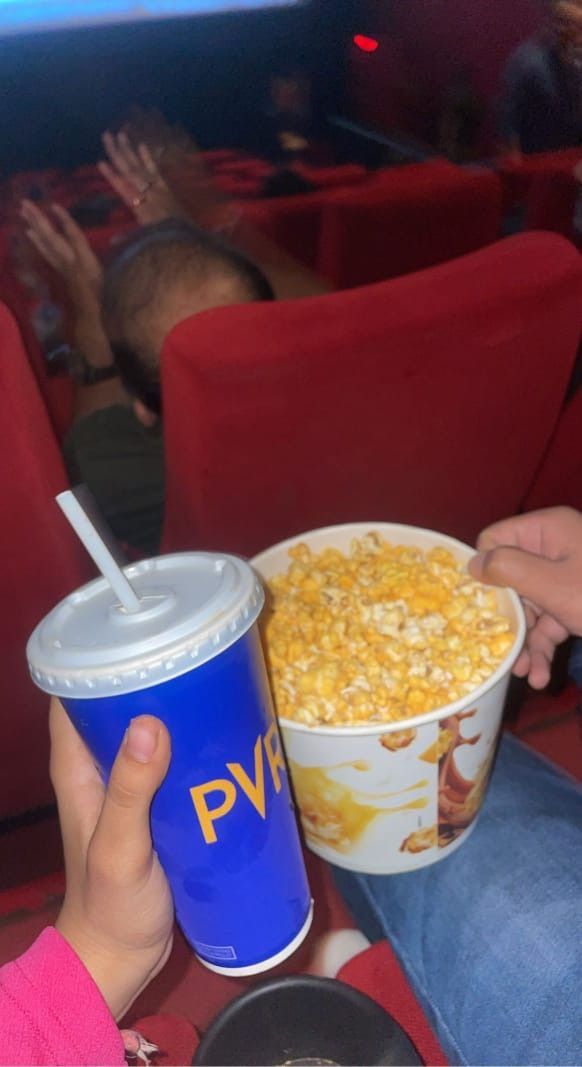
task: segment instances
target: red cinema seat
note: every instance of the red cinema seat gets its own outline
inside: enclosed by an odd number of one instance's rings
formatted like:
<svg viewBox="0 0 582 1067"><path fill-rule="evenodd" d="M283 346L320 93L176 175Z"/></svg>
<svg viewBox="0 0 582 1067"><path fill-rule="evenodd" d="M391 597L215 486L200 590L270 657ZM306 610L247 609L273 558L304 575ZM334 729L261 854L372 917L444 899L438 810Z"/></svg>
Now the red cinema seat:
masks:
<svg viewBox="0 0 582 1067"><path fill-rule="evenodd" d="M333 166L317 167L302 163L296 163L293 168L296 172L309 181L317 188L328 189L354 185L368 177L368 172L364 166L357 164L346 164Z"/></svg>
<svg viewBox="0 0 582 1067"><path fill-rule="evenodd" d="M119 221L102 226L87 228L86 236L95 254L101 259L106 260L114 256L117 248L121 244L133 234L137 232L138 228L134 219L127 213L126 217Z"/></svg>
<svg viewBox="0 0 582 1067"><path fill-rule="evenodd" d="M538 153L525 156L499 158L494 164L502 182L504 207L509 209L526 202L532 185L540 177L559 173L571 175L576 165L582 161L582 148L572 148L554 152Z"/></svg>
<svg viewBox="0 0 582 1067"><path fill-rule="evenodd" d="M546 230L561 234L569 239L574 239L574 221L579 189L578 182L573 173L557 172L549 174L537 175L533 178L526 200L523 226L523 230Z"/></svg>
<svg viewBox="0 0 582 1067"><path fill-rule="evenodd" d="M218 166L215 166L214 171L216 177L223 176L242 178L253 178L257 180L262 180L269 176L273 171L273 165L265 160L258 158L246 158L242 159L226 161Z"/></svg>
<svg viewBox="0 0 582 1067"><path fill-rule="evenodd" d="M219 166L227 162L239 161L242 157L240 151L235 149L221 149L202 150L200 153L194 153L195 156L200 155L206 165L210 167Z"/></svg>
<svg viewBox="0 0 582 1067"><path fill-rule="evenodd" d="M579 389L562 410L553 436L538 472L524 502L524 511L551 506L568 505L582 511L582 389Z"/></svg>
<svg viewBox="0 0 582 1067"><path fill-rule="evenodd" d="M369 284L433 266L475 250L495 241L499 235L501 220L501 190L499 180L493 172L483 169L466 170L438 161L389 169L368 182L335 192L323 209L318 270L339 289Z"/></svg>
<svg viewBox="0 0 582 1067"><path fill-rule="evenodd" d="M48 773L48 698L30 682L25 655L26 641L35 625L59 600L88 579L89 569L85 556L54 501L54 495L68 486L61 456L15 322L7 308L0 303L0 387L2 395L0 490L3 514L0 526L0 550L2 562L3 611L0 620L0 712L3 724L0 751L0 820L49 803L52 797Z"/></svg>
<svg viewBox="0 0 582 1067"><path fill-rule="evenodd" d="M163 356L167 490L166 550L200 547L251 554L286 537L330 523L386 520L423 525L473 541L482 527L518 509L545 452L557 418L579 341L582 300L582 262L572 245L555 235L528 233L436 268L375 286L301 301L250 305L210 311L181 323L167 338Z"/></svg>
<svg viewBox="0 0 582 1067"><path fill-rule="evenodd" d="M15 318L24 345L24 349L36 379L37 384L47 408L51 423L59 440L63 439L71 424L73 416L74 387L71 377L62 373L56 376L50 376L46 356L36 335L32 320L34 308L34 297L22 284L10 269L5 269L0 274L0 299Z"/></svg>
<svg viewBox="0 0 582 1067"><path fill-rule="evenodd" d="M322 213L324 205L330 195L327 190L307 194L246 202L241 207L244 219L260 230L282 249L296 259L312 269L316 268L318 259Z"/></svg>
<svg viewBox="0 0 582 1067"><path fill-rule="evenodd" d="M258 197L261 191L262 183L262 179L250 176L232 174L229 172L221 172L216 174L214 181L215 186L228 197L234 199L250 199Z"/></svg>

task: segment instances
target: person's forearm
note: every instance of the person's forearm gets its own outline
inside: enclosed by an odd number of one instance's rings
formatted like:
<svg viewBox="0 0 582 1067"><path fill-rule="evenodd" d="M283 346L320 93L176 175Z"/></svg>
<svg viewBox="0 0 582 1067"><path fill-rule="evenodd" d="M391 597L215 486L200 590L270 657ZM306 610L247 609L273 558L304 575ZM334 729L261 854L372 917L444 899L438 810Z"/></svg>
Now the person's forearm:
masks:
<svg viewBox="0 0 582 1067"><path fill-rule="evenodd" d="M78 304L75 310L74 335L75 346L87 364L97 368L110 367L114 361L110 345L102 325L98 304L96 300L92 303L86 300L83 305ZM94 411L120 403L127 403L127 396L118 376L92 385L76 384L74 399L74 418L80 418Z"/></svg>
<svg viewBox="0 0 582 1067"><path fill-rule="evenodd" d="M216 233L256 262L269 281L277 298L282 300L321 295L332 291L332 285L315 272L296 260L250 223L238 209L214 185L212 180L203 176L192 189L181 188L178 174L165 172L166 180L173 190L176 204L181 203L175 213L188 218L201 227Z"/></svg>
<svg viewBox="0 0 582 1067"><path fill-rule="evenodd" d="M74 331L74 339L76 347L83 355L86 362L95 367L108 367L114 362L109 341L102 324L99 307L96 302L93 307L86 306L75 308Z"/></svg>
<svg viewBox="0 0 582 1067"><path fill-rule="evenodd" d="M236 225L229 236L231 243L255 261L260 266L271 285L277 299L284 300L323 295L332 291L332 284L287 254L266 236L242 218Z"/></svg>

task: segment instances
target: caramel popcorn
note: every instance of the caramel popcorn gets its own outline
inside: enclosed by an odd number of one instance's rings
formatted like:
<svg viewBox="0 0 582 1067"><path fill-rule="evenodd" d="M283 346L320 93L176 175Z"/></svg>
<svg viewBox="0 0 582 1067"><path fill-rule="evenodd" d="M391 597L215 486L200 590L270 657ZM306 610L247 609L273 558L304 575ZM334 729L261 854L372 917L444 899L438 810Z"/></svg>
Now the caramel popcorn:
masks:
<svg viewBox="0 0 582 1067"><path fill-rule="evenodd" d="M418 548L392 545L373 532L352 541L348 555L332 547L316 554L300 542L289 551L291 562L287 572L270 579L271 609L265 628L268 661L278 715L309 725L355 725L397 721L435 710L470 694L492 675L512 646L514 638L509 621L498 610L495 592L472 579L447 549L437 548L424 552Z"/></svg>

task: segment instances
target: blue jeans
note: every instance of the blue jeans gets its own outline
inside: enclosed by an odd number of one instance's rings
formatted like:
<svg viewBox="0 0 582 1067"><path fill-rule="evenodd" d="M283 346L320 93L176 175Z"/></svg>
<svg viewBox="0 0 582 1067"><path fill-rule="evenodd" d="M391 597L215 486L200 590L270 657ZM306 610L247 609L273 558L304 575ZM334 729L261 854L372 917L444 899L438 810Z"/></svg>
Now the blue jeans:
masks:
<svg viewBox="0 0 582 1067"><path fill-rule="evenodd" d="M388 937L452 1064L489 1065L582 1065L582 790L509 735L504 736L486 801L474 833L456 853L429 868L393 876L364 876L333 868L336 883L361 928L372 941Z"/></svg>

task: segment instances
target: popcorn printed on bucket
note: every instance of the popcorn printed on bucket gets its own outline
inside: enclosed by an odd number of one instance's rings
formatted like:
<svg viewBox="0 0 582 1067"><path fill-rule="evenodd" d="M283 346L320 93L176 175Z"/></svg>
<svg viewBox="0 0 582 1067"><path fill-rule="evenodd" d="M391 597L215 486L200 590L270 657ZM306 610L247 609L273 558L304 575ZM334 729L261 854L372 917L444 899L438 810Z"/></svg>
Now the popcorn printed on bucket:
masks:
<svg viewBox="0 0 582 1067"><path fill-rule="evenodd" d="M426 552L413 547L392 545L373 532L351 542L349 555L331 547L317 554L301 543L289 550L291 561L288 571L269 580L272 607L265 626L268 659L278 716L310 725L352 725L397 721L435 710L470 694L492 675L512 647L514 639L509 620L498 611L495 592L472 579L448 550L439 547Z"/></svg>

